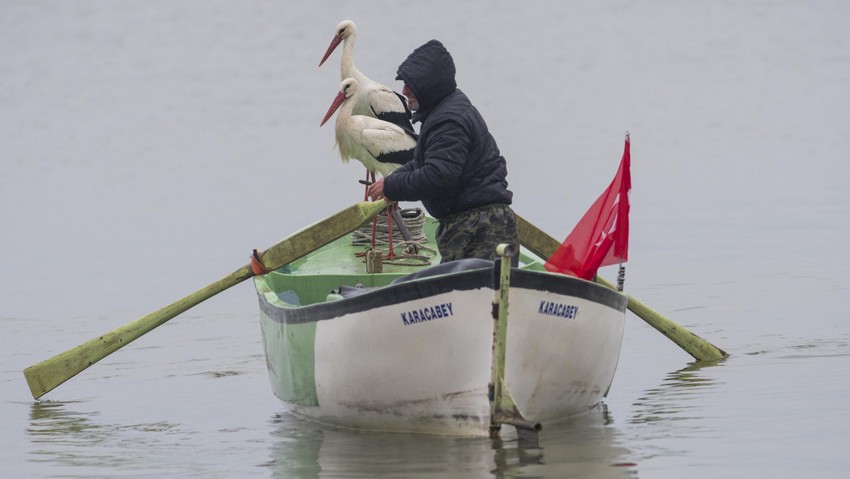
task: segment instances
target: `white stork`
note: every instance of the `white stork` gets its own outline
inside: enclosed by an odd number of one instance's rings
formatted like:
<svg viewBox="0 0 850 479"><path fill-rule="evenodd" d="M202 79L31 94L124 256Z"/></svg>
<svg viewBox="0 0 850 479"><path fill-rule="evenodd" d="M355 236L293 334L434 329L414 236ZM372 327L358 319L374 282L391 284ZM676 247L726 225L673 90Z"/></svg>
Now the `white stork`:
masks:
<svg viewBox="0 0 850 479"><path fill-rule="evenodd" d="M355 97L353 111L354 115L364 115L390 122L410 131L414 138L416 137L411 121L412 114L404 97L391 89L370 79L357 69L354 64L353 53L357 32L356 24L350 20L343 20L337 27L331 42L319 65L323 64L340 43L344 43L340 69L341 79L352 78L359 82L360 87Z"/></svg>
<svg viewBox="0 0 850 479"><path fill-rule="evenodd" d="M343 162L347 162L352 158L360 161L373 176L376 171L385 177L410 158L416 145L416 138L412 133L392 123L368 116L354 114L355 100L360 85L357 79L347 77L340 84L338 93L322 121L320 127L339 109L335 121L336 144ZM400 217L392 205L388 208L389 258L394 258L392 238L392 219L395 215L397 223ZM406 232L402 221L399 226L404 236ZM375 223L373 223L373 236L372 241L374 246Z"/></svg>

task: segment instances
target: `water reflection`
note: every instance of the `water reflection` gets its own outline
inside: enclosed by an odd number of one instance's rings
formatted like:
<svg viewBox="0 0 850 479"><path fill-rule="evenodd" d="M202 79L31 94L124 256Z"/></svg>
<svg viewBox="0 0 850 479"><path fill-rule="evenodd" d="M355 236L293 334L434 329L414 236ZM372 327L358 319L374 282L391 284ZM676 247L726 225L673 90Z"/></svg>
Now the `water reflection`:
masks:
<svg viewBox="0 0 850 479"><path fill-rule="evenodd" d="M560 477L631 478L638 475L630 456L630 451L617 445L617 431L605 405L570 421L547 425L540 434L540 448L524 448L511 427L504 427L500 438L466 438L410 434L361 432L320 425L284 414L273 417L271 435L273 439L270 461L266 464L274 478L295 477L311 478L346 477L417 477L483 477L510 478Z"/></svg>
<svg viewBox="0 0 850 479"><path fill-rule="evenodd" d="M629 442L641 445L634 452L639 461L644 462L661 457L671 460L684 458L692 454L693 441L713 435L711 421L706 421L708 401L711 391L718 388L716 381L708 372L712 366L727 364L721 363L693 363L686 367L669 373L659 386L647 390L633 403L634 409L623 430Z"/></svg>
<svg viewBox="0 0 850 479"><path fill-rule="evenodd" d="M31 446L28 461L60 469L64 477L109 477L116 470L131 470L135 468L153 469L157 467L145 460L155 447L161 436L174 430L177 426L165 422L127 425L101 424L96 421L97 412L81 412L67 409L76 402L62 402L43 401L32 404L30 412L30 424L26 431ZM146 453L140 456L140 450ZM74 468L72 473L69 466Z"/></svg>
<svg viewBox="0 0 850 479"><path fill-rule="evenodd" d="M668 374L660 386L647 390L634 404L636 410L629 422L636 424L660 421L673 421L694 419L688 412L700 407L698 401L705 398L705 390L716 388L715 379L704 373L704 369L721 364L717 362L697 362L690 364L686 367Z"/></svg>

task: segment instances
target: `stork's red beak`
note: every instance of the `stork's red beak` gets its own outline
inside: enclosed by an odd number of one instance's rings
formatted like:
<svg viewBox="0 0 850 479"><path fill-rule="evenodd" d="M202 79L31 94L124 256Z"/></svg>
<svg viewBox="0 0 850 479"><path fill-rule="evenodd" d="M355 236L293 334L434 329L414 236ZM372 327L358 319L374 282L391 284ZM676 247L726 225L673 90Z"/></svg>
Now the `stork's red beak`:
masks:
<svg viewBox="0 0 850 479"><path fill-rule="evenodd" d="M346 98L345 92L339 92L335 98L329 109L326 114L321 123L320 126L323 126L345 100Z"/></svg>
<svg viewBox="0 0 850 479"><path fill-rule="evenodd" d="M342 41L342 38L336 35L335 35L332 40L327 50L319 64L320 67L327 59L335 49Z"/></svg>

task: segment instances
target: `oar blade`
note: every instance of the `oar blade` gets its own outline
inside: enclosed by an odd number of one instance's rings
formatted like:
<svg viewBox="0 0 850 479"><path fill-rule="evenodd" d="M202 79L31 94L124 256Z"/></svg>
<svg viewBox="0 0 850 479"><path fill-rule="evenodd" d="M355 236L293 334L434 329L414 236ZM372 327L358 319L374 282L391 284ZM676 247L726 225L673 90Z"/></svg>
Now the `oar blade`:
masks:
<svg viewBox="0 0 850 479"><path fill-rule="evenodd" d="M102 359L129 342L124 337L123 331L119 327L119 330L115 330L25 369L24 374L33 397L37 399L81 372L96 362Z"/></svg>
<svg viewBox="0 0 850 479"><path fill-rule="evenodd" d="M229 275L175 302L105 334L25 369L24 374L33 397L37 399L78 374L90 366L199 303L253 276L251 266L244 266ZM386 202L382 200L375 202L361 202L351 206L284 239L266 250L261 257L261 261L268 270L276 269L356 229L386 207Z"/></svg>
<svg viewBox="0 0 850 479"><path fill-rule="evenodd" d="M125 325L25 369L24 374L34 398L38 398L75 376L87 368L183 312L205 300L251 277L253 274L249 266L244 266L229 275L174 302Z"/></svg>
<svg viewBox="0 0 850 479"><path fill-rule="evenodd" d="M716 361L729 356L726 352L669 319L656 312L631 296L628 296L628 309L663 334L696 359L702 361ZM516 215L518 232L521 244L539 256L545 259L551 256L560 244L557 240L541 230L520 216ZM615 289L613 285L597 275L595 279L596 282L610 288Z"/></svg>

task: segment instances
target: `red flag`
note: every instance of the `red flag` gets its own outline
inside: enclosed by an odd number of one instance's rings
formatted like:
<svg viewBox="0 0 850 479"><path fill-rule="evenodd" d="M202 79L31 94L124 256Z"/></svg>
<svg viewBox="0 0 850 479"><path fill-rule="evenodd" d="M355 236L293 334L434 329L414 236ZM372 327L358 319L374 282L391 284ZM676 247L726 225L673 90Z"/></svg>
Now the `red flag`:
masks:
<svg viewBox="0 0 850 479"><path fill-rule="evenodd" d="M588 280L592 280L599 267L628 261L628 241L629 229L628 216L630 207L629 194L631 188L630 167L630 140L627 132L625 142L623 156L615 178L608 187L585 214L572 231L545 264L547 270L576 276Z"/></svg>

